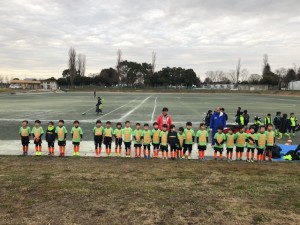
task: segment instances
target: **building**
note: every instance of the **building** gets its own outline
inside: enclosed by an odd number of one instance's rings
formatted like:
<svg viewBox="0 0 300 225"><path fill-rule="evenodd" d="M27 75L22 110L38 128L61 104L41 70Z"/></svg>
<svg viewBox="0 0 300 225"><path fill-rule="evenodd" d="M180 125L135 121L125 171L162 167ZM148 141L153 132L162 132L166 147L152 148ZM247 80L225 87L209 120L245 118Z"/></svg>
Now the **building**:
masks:
<svg viewBox="0 0 300 225"><path fill-rule="evenodd" d="M21 89L41 89L41 81L33 80L11 80L10 83L12 85L19 85L23 88Z"/></svg>
<svg viewBox="0 0 300 225"><path fill-rule="evenodd" d="M43 89L50 90L57 90L58 88L57 81L54 79L46 79L48 80L43 80L41 84Z"/></svg>
<svg viewBox="0 0 300 225"><path fill-rule="evenodd" d="M288 86L288 90L300 90L300 81L293 81L289 83Z"/></svg>

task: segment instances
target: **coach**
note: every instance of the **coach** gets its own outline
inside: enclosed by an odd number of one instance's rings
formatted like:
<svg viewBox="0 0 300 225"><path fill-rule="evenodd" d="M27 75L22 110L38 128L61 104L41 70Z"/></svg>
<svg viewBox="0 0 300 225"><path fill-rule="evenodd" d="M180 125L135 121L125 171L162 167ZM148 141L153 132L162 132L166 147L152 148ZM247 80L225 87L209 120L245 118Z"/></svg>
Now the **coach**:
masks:
<svg viewBox="0 0 300 225"><path fill-rule="evenodd" d="M212 130L212 145L216 144L215 143L214 136L217 132L218 127L220 127L220 126L224 129L226 125L226 120L224 114L222 114L221 115L220 110L221 112L220 107L217 107L215 111L211 117L210 122L210 127Z"/></svg>
<svg viewBox="0 0 300 225"><path fill-rule="evenodd" d="M172 126L172 119L170 115L169 116L168 108L164 107L162 110L162 113L158 116L157 121L159 129L162 130L162 128L163 124L167 124L168 128L169 131L170 129L171 124Z"/></svg>

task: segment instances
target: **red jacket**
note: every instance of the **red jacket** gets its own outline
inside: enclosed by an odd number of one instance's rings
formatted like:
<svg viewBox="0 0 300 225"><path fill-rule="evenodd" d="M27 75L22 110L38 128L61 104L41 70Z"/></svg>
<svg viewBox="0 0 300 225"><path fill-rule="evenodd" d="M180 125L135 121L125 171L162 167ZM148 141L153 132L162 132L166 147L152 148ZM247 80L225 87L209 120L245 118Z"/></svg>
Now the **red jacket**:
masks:
<svg viewBox="0 0 300 225"><path fill-rule="evenodd" d="M164 123L163 114L160 114L157 119L158 126L161 131L162 129L162 127ZM172 120L171 116L168 115L166 118L166 123L168 127L168 130L170 130L170 125L172 125Z"/></svg>

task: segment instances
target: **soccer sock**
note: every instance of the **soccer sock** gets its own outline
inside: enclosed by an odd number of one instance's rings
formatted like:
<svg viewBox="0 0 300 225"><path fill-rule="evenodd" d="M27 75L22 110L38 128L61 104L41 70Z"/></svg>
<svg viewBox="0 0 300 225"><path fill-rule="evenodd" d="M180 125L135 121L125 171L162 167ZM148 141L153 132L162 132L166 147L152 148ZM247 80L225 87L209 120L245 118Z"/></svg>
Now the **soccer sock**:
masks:
<svg viewBox="0 0 300 225"><path fill-rule="evenodd" d="M263 153L262 159L265 161L266 157L266 153Z"/></svg>
<svg viewBox="0 0 300 225"><path fill-rule="evenodd" d="M23 152L26 152L26 147L24 145L22 149L23 149Z"/></svg>
<svg viewBox="0 0 300 225"><path fill-rule="evenodd" d="M233 154L234 153L230 152L230 157L229 155L230 159L232 159Z"/></svg>
<svg viewBox="0 0 300 225"><path fill-rule="evenodd" d="M29 145L25 146L25 150L27 154L28 152L29 146L27 146Z"/></svg>
<svg viewBox="0 0 300 225"><path fill-rule="evenodd" d="M166 158L169 158L169 154L167 150L166 154Z"/></svg>
<svg viewBox="0 0 300 225"><path fill-rule="evenodd" d="M205 151L202 151L202 160L205 156Z"/></svg>
<svg viewBox="0 0 300 225"><path fill-rule="evenodd" d="M144 158L146 155L146 149L144 149L143 152Z"/></svg>
<svg viewBox="0 0 300 225"><path fill-rule="evenodd" d="M243 154L243 152L240 152L240 157L242 160Z"/></svg>
<svg viewBox="0 0 300 225"><path fill-rule="evenodd" d="M51 147L48 147L48 153L51 153Z"/></svg>
<svg viewBox="0 0 300 225"><path fill-rule="evenodd" d="M224 158L223 157L223 154L221 152L220 154L220 159Z"/></svg>
<svg viewBox="0 0 300 225"><path fill-rule="evenodd" d="M38 146L35 146L36 153L39 149L38 148Z"/></svg>
<svg viewBox="0 0 300 225"><path fill-rule="evenodd" d="M249 159L249 152L247 152L246 155L247 159Z"/></svg>
<svg viewBox="0 0 300 225"><path fill-rule="evenodd" d="M215 150L214 155L214 159L218 158L217 157L217 152Z"/></svg>
<svg viewBox="0 0 300 225"><path fill-rule="evenodd" d="M184 151L180 150L180 157L183 157L183 152Z"/></svg>
<svg viewBox="0 0 300 225"><path fill-rule="evenodd" d="M150 150L148 150L148 157L150 157Z"/></svg>
<svg viewBox="0 0 300 225"><path fill-rule="evenodd" d="M137 157L137 148L135 148L135 157Z"/></svg>
<svg viewBox="0 0 300 225"><path fill-rule="evenodd" d="M254 159L254 152L252 152L251 155L251 159Z"/></svg>
<svg viewBox="0 0 300 225"><path fill-rule="evenodd" d="M236 152L236 159L240 158L239 157L239 152Z"/></svg>
<svg viewBox="0 0 300 225"><path fill-rule="evenodd" d="M189 158L191 156L191 152L189 150L188 154Z"/></svg>
<svg viewBox="0 0 300 225"><path fill-rule="evenodd" d="M162 158L166 157L165 156L165 154L163 150L162 152Z"/></svg>
<svg viewBox="0 0 300 225"><path fill-rule="evenodd" d="M52 152L54 155L54 147L52 147Z"/></svg>
<svg viewBox="0 0 300 225"><path fill-rule="evenodd" d="M269 152L269 160L272 160L272 152Z"/></svg>
<svg viewBox="0 0 300 225"><path fill-rule="evenodd" d="M227 151L226 156L226 158L229 159L229 153Z"/></svg>
<svg viewBox="0 0 300 225"><path fill-rule="evenodd" d="M116 146L115 150L115 154L118 154L118 148Z"/></svg>
<svg viewBox="0 0 300 225"><path fill-rule="evenodd" d="M198 153L199 160L200 159L201 159L202 154L200 150Z"/></svg>

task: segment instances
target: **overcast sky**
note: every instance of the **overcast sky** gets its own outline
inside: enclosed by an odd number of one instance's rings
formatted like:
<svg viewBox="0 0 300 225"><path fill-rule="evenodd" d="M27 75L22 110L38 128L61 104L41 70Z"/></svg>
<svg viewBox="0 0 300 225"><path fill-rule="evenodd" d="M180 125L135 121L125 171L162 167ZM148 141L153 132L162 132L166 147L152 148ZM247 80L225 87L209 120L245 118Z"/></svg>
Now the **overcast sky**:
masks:
<svg viewBox="0 0 300 225"><path fill-rule="evenodd" d="M293 67L293 62L300 66L300 0L166 0L154 0L150 1L140 0L50 0L13 0L0 2L0 55L1 59L0 74L17 76L21 78L27 77L46 78L52 76L59 77L67 65L68 50L70 46L74 46L77 52L87 55L87 74L99 72L102 68L114 67L116 63L116 53L119 48L123 51L123 59L139 62L151 62L151 54L153 50L157 53L157 69L168 66L174 66L194 69L198 76L203 76L207 70L222 70L227 71L235 68L238 58L242 58L242 68L246 68L252 73L261 73L262 67L262 55L267 53L273 70L280 67Z"/></svg>

